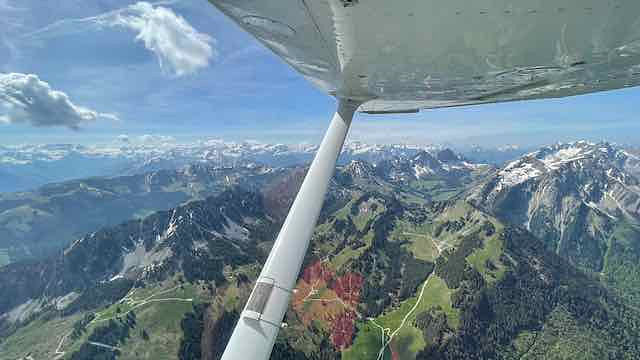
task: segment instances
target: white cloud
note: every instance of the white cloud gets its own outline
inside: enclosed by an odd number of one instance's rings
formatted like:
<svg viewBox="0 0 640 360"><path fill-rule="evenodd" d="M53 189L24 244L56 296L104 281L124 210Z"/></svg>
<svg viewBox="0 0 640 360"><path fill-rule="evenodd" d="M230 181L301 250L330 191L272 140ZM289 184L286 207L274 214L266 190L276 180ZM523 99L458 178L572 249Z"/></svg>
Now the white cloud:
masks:
<svg viewBox="0 0 640 360"><path fill-rule="evenodd" d="M211 37L196 30L182 17L177 15L169 8L153 5L147 2L139 2L128 7L126 11L118 12L98 21L113 26L121 26L137 32L136 41L142 42L146 48L155 54L162 68L178 76L194 73L199 70L208 66L210 59L218 55L210 44L215 42Z"/></svg>
<svg viewBox="0 0 640 360"><path fill-rule="evenodd" d="M138 139L141 142L149 144L162 143L175 142L175 138L171 136L144 134L146 135L139 136Z"/></svg>
<svg viewBox="0 0 640 360"><path fill-rule="evenodd" d="M6 123L26 123L37 127L58 126L64 126L74 129L79 129L81 125L101 119L118 120L117 115L102 113L74 104L64 92L52 89L48 83L41 80L34 74L9 73L5 74L0 73L0 121Z"/></svg>
<svg viewBox="0 0 640 360"><path fill-rule="evenodd" d="M219 55L213 45L217 42L209 35L199 32L182 17L178 15L171 9L160 5L170 5L173 1L165 1L156 3L140 2L92 17L60 20L40 29L24 34L22 39L43 40L52 37L62 36L89 31L99 31L107 28L120 27L136 33L135 40L141 43L156 56L161 68L169 74L176 76L182 76L192 74L208 66L210 62Z"/></svg>

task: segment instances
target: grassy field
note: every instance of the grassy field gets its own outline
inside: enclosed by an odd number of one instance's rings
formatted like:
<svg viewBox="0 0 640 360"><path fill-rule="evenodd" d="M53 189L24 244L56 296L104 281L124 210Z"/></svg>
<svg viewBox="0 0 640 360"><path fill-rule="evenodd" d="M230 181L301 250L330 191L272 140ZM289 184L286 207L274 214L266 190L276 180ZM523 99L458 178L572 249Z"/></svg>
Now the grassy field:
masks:
<svg viewBox="0 0 640 360"><path fill-rule="evenodd" d="M334 257L331 262L336 269L341 269L349 260L354 259L359 257L369 248L370 248L373 241L373 236L372 232L368 232L362 239L362 240L366 245L354 250L353 248L347 247Z"/></svg>
<svg viewBox="0 0 640 360"><path fill-rule="evenodd" d="M442 201L450 199L461 191L461 187L452 186L448 185L445 180L435 179L425 179L413 181L409 184L410 188L414 189L421 193L426 195L433 200L438 201Z"/></svg>
<svg viewBox="0 0 640 360"><path fill-rule="evenodd" d="M443 280L434 274L429 279L421 300L416 308L408 318L405 324L410 324L415 318L417 314L429 310L430 308L440 306L446 314L450 326L456 328L458 324L458 310L453 308L451 302L451 295L452 291L448 288ZM377 323L386 328L395 329L399 327L404 317L414 306L418 300L419 293L415 296L405 301L395 310L376 319ZM423 288L420 286L419 291Z"/></svg>
<svg viewBox="0 0 640 360"><path fill-rule="evenodd" d="M30 353L34 359L53 359L57 348L62 338L71 332L74 323L82 317L82 315L75 315L70 317L60 318L55 318L47 321L39 320L34 321L19 330L0 343L0 359L18 359L23 357Z"/></svg>
<svg viewBox="0 0 640 360"><path fill-rule="evenodd" d="M353 219L354 224L358 230L362 231L370 220L385 211L385 206L380 202L374 199L371 199L361 204L359 213ZM350 211L351 206L349 206Z"/></svg>
<svg viewBox="0 0 640 360"><path fill-rule="evenodd" d="M416 225L411 224L406 221L397 221L394 229L391 234L391 237L395 239L406 239L410 242L406 246L408 250L412 253L415 258L432 262L437 258L438 254L437 249L434 244L431 234L433 225L429 223Z"/></svg>
<svg viewBox="0 0 640 360"><path fill-rule="evenodd" d="M467 257L467 262L473 266L477 271L481 273L486 281L490 283L493 283L502 279L505 271L505 266L501 263L500 259L503 253L503 242L498 234L502 231L501 227L497 227L495 235L485 239L483 248L475 250L472 254ZM493 264L492 269L488 264Z"/></svg>
<svg viewBox="0 0 640 360"><path fill-rule="evenodd" d="M342 360L375 360L382 346L382 331L374 325L370 320L365 322L359 322L357 325L358 329L357 336L353 345L348 349L342 352ZM391 353L388 348L384 353L383 360L391 360Z"/></svg>
<svg viewBox="0 0 640 360"><path fill-rule="evenodd" d="M128 294L122 301L97 311L95 320L88 325L84 334L72 341L68 336L59 350L65 352L64 359L69 359L73 353L77 351L95 329L106 325L110 319L124 318L132 310L136 316L136 326L130 330L129 339L120 347L121 355L117 359L177 359L182 335L181 322L186 313L193 311L194 304L212 300L206 286L195 284L177 284L173 281L167 281L158 286L136 289ZM19 359L30 353L34 359L53 359L62 338L71 333L75 323L83 317L86 313L79 313L72 316L43 320L37 319L0 342L0 359ZM149 339L142 339L143 328Z"/></svg>
<svg viewBox="0 0 640 360"><path fill-rule="evenodd" d="M131 311L140 312L143 308L155 305L162 305L168 303L184 303L179 299L191 299L186 303L198 301L198 294L196 290L197 285L187 283L177 285L169 281L159 287L152 287L133 289L120 303L114 304L96 313L96 318L95 322L99 322L125 315Z"/></svg>
<svg viewBox="0 0 640 360"><path fill-rule="evenodd" d="M432 179L424 179L418 180L413 181L409 184L411 188L424 192L428 192L445 187L446 187L446 182L442 180Z"/></svg>
<svg viewBox="0 0 640 360"><path fill-rule="evenodd" d="M184 302L166 302L164 303L158 303L142 308L136 312L137 316L137 323L135 328L131 332L131 339L122 347L119 359L164 359L169 360L178 358L179 346L183 336L181 326L181 321L184 317L186 313L193 310L193 304ZM149 339L145 340L140 337L143 329L147 332Z"/></svg>
<svg viewBox="0 0 640 360"><path fill-rule="evenodd" d="M182 337L181 321L188 312L193 311L193 305L203 301L206 297L197 284L177 284L173 281L167 281L158 286L134 289L120 303L114 304L96 313L96 319L88 326L86 334L90 334L95 328L106 325L108 320L126 316L132 310L136 316L136 326L130 330L130 338L120 347L121 353L117 359L176 359ZM86 339L82 338L72 344L68 345L67 351L72 352L78 349ZM145 340L142 336L143 329L147 334L149 338Z"/></svg>
<svg viewBox="0 0 640 360"><path fill-rule="evenodd" d="M350 200L344 207L337 211L334 215L336 219L345 220L350 216L351 207L355 202L359 196L360 194L356 193L356 195L353 195L353 199Z"/></svg>
<svg viewBox="0 0 640 360"><path fill-rule="evenodd" d="M413 325L416 315L435 307L441 307L447 316L447 320L452 328L457 328L459 321L459 312L451 306L451 290L447 288L445 282L437 276L432 275L424 291L423 296L417 305L419 293L414 297L405 301L396 309L375 319L359 323L357 336L352 347L343 352L343 359L351 360L368 359L375 359L382 345L382 331L380 327L386 329L385 342L390 334L395 334L390 346L398 355L400 359L406 359L414 358L416 354L426 346L422 332ZM387 351L384 359L391 359L391 351ZM406 320L401 329L397 331L406 316Z"/></svg>
<svg viewBox="0 0 640 360"><path fill-rule="evenodd" d="M434 195L432 196L432 200L437 201L446 201L451 199L462 191L458 188L445 188L447 189L442 189L438 191L434 191Z"/></svg>

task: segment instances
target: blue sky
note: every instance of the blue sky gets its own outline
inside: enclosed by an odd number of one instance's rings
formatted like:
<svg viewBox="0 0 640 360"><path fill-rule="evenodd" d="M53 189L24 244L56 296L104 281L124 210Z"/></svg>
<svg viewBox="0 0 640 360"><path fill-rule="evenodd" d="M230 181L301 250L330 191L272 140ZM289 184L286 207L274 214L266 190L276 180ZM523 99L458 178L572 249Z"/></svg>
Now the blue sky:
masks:
<svg viewBox="0 0 640 360"><path fill-rule="evenodd" d="M115 0L0 0L0 106L0 144L65 142L76 143L107 142L122 134L133 136L145 134L170 135L181 141L203 138L244 139L290 143L319 141L335 107L335 101L313 87L204 0L185 0L144 3ZM585 138L638 144L640 127L636 110L640 89L627 89L573 98L426 111L411 115L371 116L358 115L350 139L375 142L439 143L497 145L511 144L532 145ZM51 125L44 116L54 106L62 106L67 119ZM25 113L14 101L37 96L41 108ZM166 33L169 38L178 31L188 36L168 45L161 36ZM11 72L22 76L9 77Z"/></svg>

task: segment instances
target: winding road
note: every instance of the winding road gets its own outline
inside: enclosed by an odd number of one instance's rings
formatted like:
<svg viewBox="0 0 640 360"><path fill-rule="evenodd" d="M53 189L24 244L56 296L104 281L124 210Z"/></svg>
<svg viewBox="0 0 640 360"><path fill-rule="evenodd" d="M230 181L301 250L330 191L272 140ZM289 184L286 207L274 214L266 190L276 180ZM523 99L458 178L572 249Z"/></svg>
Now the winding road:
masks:
<svg viewBox="0 0 640 360"><path fill-rule="evenodd" d="M88 326L94 323L98 323L124 316L140 307L151 303L164 302L193 302L193 298L177 298L173 297L169 298L153 299L158 296L174 291L180 287L178 284L177 286L155 293L141 300L137 300L132 298L138 288L132 288L122 299L117 302L119 304L125 304L131 306L129 310L123 313L110 317L102 318L98 316L86 325ZM62 337L54 353L54 360L58 360L65 356L66 352L62 350L65 342L71 334L71 331ZM106 348L115 351L119 351L120 349L111 345L90 341L88 343L95 346Z"/></svg>
<svg viewBox="0 0 640 360"><path fill-rule="evenodd" d="M369 320L377 327L381 329L382 333L382 345L378 353L376 360L381 360L387 347L388 347L393 339L404 326L409 318L416 310L420 304L424 295L425 290L437 269L437 264L431 273L425 281L422 287L417 300L413 307L404 316L399 326L392 332L390 328L384 328L374 321L376 320L370 317ZM433 241L433 243L437 250L438 255L436 258L440 256L443 251L452 246L444 241L444 246ZM406 235L420 235L422 234L404 233ZM388 340L384 341L387 336Z"/></svg>

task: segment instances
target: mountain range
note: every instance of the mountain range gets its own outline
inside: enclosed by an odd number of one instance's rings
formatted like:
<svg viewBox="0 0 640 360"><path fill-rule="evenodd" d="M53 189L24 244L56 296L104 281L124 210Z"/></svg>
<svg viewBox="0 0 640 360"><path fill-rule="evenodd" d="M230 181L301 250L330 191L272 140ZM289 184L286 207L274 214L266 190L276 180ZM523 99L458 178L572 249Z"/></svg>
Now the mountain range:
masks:
<svg viewBox="0 0 640 360"><path fill-rule="evenodd" d="M178 169L188 165L197 164L220 168L240 166L249 163L256 163L273 167L300 166L310 162L318 146L307 144L290 145L278 144L265 144L257 142L225 142L218 140L202 141L183 145L161 137L149 137L144 141L130 141L88 146L71 144L56 144L8 146L0 146L0 192L31 191L42 185L74 179L101 176L109 177L141 174L153 171ZM446 149L445 147L433 146L370 144L352 142L345 145L339 163L344 165L353 160L362 160L374 163L386 159L411 157L422 151L433 152ZM501 164L502 160L512 160L524 152L518 148L483 149L475 147L468 151L471 162L482 163Z"/></svg>
<svg viewBox="0 0 640 360"><path fill-rule="evenodd" d="M246 161L231 167L220 167L214 164L196 163L176 169L158 170L133 175L116 177L99 177L49 184L32 191L0 194L0 252L6 253L3 263L30 258L39 258L60 250L85 233L104 226L115 225L129 219L143 217L155 211L169 209L186 202L211 196L232 185L240 185L246 188L260 188L298 167L270 167ZM366 152L367 156L380 160L376 163L370 163L359 160L350 165L365 164L370 167L377 166L377 176L395 183L411 183L414 188L428 188L432 195L448 196L458 191L466 183L490 170L491 166L469 163L449 149L431 152L421 151L410 156L406 153L395 155L394 151L373 156L371 152Z"/></svg>
<svg viewBox="0 0 640 360"><path fill-rule="evenodd" d="M507 222L522 226L542 240L549 249L569 260L575 266L598 274L626 288L636 303L640 298L640 293L636 290L640 284L640 269L638 261L640 238L640 183L638 179L640 158L629 152L606 143L596 144L578 142L547 147L521 157L486 179L483 184L472 190L467 199Z"/></svg>
<svg viewBox="0 0 640 360"><path fill-rule="evenodd" d="M633 359L640 357L640 309L638 259L640 255L637 154L614 145L582 142L545 147L498 168L477 164L450 151L419 151L409 155L381 157L374 161L355 159L340 166L335 174L286 318L286 325L276 343L272 359ZM147 200L170 193L176 202L158 201L167 207L131 216L111 223L88 225L83 234L58 243L61 250L14 261L0 268L0 358L13 359L218 359L305 173L304 167L274 167L245 164L232 168L193 166L180 170L152 172L161 190L147 192L143 176L84 180L56 185L42 197L61 198L73 204L85 197L73 195L83 184L92 191L108 188L122 198L141 196ZM6 209L35 206L33 198L1 200ZM64 212L51 212L51 218L64 218Z"/></svg>
<svg viewBox="0 0 640 360"><path fill-rule="evenodd" d="M167 210L185 202L195 199L202 199L219 192L233 184L244 184L251 178L251 183L247 187L258 186L272 178L279 176L282 171L256 166L248 166L232 169L213 168L200 165L192 165L176 170L161 170L143 174L111 178L93 178L46 185L31 192L0 194L0 246L11 259L39 258L61 250L71 242L85 233L109 225L114 225L133 218L142 218L158 210Z"/></svg>

